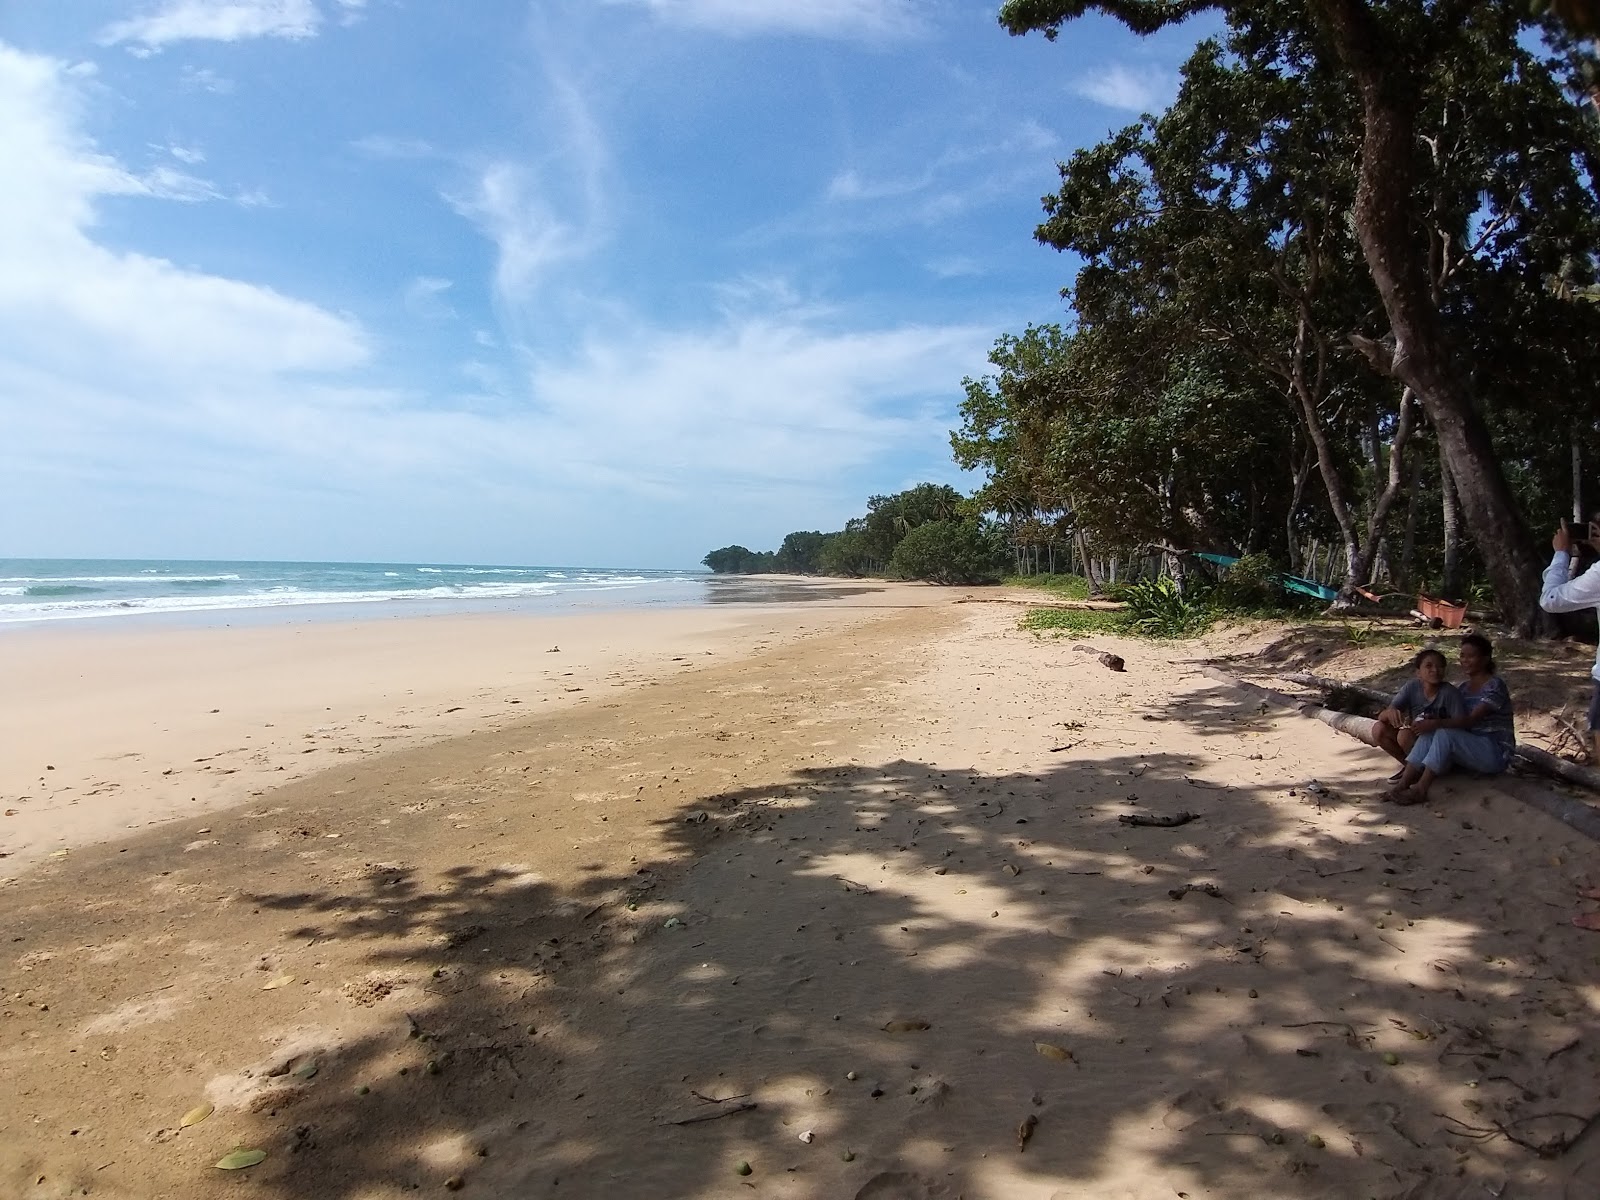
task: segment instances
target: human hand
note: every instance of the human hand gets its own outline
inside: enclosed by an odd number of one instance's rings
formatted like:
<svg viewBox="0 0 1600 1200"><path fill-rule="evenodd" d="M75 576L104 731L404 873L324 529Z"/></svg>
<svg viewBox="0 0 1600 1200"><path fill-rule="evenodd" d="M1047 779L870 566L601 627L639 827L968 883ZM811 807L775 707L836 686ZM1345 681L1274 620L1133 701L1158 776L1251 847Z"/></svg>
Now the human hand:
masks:
<svg viewBox="0 0 1600 1200"><path fill-rule="evenodd" d="M1559 524L1552 539L1552 547L1554 551L1562 553L1571 553L1573 542L1571 530L1567 522L1563 520Z"/></svg>
<svg viewBox="0 0 1600 1200"><path fill-rule="evenodd" d="M1412 728L1413 732L1419 735L1430 731L1437 727L1438 721L1433 718L1421 718L1412 722Z"/></svg>

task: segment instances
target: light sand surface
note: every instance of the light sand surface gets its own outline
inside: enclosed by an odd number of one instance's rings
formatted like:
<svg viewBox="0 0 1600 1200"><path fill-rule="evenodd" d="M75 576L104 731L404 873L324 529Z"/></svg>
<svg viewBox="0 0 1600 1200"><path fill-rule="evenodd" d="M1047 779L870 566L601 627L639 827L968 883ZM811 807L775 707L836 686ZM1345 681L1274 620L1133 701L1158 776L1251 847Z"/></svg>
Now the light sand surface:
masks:
<svg viewBox="0 0 1600 1200"><path fill-rule="evenodd" d="M1021 634L1005 605L897 609L516 724L342 764L239 806L49 860L1 891L0 1195L375 1200L450 1192L483 1197L798 1197L1161 1200L1190 1197L1562 1198L1600 1196L1600 1064L1599 936L1566 925L1577 881L1600 882L1595 845L1481 782L1444 783L1431 807L1388 810L1375 803L1385 760L1319 724L1275 711L1199 675L1180 647L1097 640L1128 663L1120 675L1069 643ZM1128 826L1120 816L1186 811L1200 818L1175 829ZM234 1174L211 1165L237 1146L267 1151L262 1164Z"/></svg>
<svg viewBox="0 0 1600 1200"><path fill-rule="evenodd" d="M387 750L502 726L541 708L596 703L659 678L861 619L885 604L942 603L945 591L902 584L853 585L780 578L717 581L719 605L547 616L494 614L352 621L348 619L153 628L135 618L84 625L59 623L0 632L0 878L12 878L41 857L100 841L183 815L199 815L263 794L266 788Z"/></svg>

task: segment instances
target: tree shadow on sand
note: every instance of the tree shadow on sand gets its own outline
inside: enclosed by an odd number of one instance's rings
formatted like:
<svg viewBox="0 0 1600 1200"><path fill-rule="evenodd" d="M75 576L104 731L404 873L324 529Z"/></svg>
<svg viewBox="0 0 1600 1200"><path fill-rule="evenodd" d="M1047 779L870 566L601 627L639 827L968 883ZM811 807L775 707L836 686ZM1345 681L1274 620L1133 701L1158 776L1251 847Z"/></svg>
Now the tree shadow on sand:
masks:
<svg viewBox="0 0 1600 1200"><path fill-rule="evenodd" d="M251 1177L253 1195L341 1200L447 1188L482 1196L658 1196L979 1197L1592 1197L1600 1193L1600 1149L1589 1127L1600 1108L1600 1037L1580 982L1562 974L1579 934L1552 926L1567 901L1513 805L1395 813L1386 824L1328 792L1214 785L1175 754L1081 756L1039 776L958 772L919 762L823 765L714 795L661 821L671 853L560 890L523 871L462 867L431 880L380 866L352 887L250 896L263 910L295 915L297 937L360 942L373 991L402 976L409 990L354 1001L392 1009L381 1032L343 1044L287 1046L254 1070L248 1139L274 1153ZM1219 688L1156 716L1232 733L1254 720L1251 703ZM1129 826L1119 816L1185 810L1200 818L1177 829Z"/></svg>

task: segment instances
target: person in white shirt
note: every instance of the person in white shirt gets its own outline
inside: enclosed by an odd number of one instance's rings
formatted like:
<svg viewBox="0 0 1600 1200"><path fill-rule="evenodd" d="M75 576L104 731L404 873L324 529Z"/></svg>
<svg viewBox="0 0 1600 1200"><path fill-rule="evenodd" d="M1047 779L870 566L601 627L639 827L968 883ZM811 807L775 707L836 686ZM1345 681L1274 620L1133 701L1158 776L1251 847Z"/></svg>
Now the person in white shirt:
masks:
<svg viewBox="0 0 1600 1200"><path fill-rule="evenodd" d="M1600 521L1591 518L1583 538L1578 537L1568 523L1563 521L1552 539L1553 559L1544 574L1540 599L1541 608L1550 613L1572 612L1592 607L1600 610L1600 561L1575 578L1569 578L1574 547L1581 540L1600 551ZM1591 673L1596 682L1588 713L1588 730L1594 743L1594 757L1600 762L1600 650ZM1600 912L1579 913L1571 919L1578 927L1600 932ZM1600 900L1600 886L1579 891L1584 899Z"/></svg>

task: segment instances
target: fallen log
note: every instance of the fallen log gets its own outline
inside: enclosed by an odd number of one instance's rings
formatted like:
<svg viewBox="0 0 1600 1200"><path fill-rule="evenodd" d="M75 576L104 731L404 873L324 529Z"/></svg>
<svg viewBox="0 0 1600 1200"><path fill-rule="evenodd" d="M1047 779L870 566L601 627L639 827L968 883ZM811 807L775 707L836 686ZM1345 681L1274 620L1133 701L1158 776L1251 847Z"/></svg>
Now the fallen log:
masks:
<svg viewBox="0 0 1600 1200"><path fill-rule="evenodd" d="M1519 743L1513 757L1514 763L1534 773L1553 777L1600 793L1600 771L1567 761L1536 747ZM1294 683L1323 690L1330 693L1342 691L1385 706L1391 698L1389 694L1366 686L1307 673L1282 673L1282 678Z"/></svg>
<svg viewBox="0 0 1600 1200"><path fill-rule="evenodd" d="M1207 666L1200 669L1203 675L1216 681L1260 693L1271 701L1322 722L1342 733L1352 736L1370 745L1374 744L1373 729L1375 723L1372 719L1327 708L1304 699L1295 697L1239 679L1216 668Z"/></svg>

